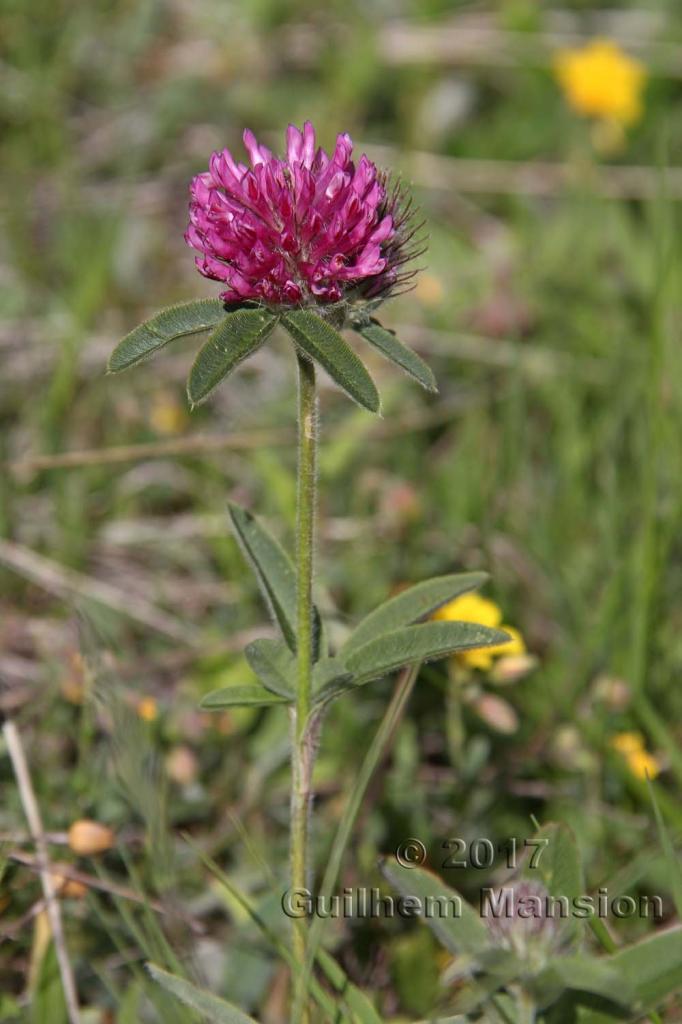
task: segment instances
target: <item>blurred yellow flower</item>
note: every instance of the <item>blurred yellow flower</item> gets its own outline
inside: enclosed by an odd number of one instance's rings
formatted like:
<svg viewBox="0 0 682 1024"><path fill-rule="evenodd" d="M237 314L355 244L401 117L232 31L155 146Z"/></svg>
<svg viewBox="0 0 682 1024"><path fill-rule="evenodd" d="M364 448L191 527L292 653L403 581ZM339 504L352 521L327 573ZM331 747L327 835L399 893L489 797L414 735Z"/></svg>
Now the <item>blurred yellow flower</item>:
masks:
<svg viewBox="0 0 682 1024"><path fill-rule="evenodd" d="M643 736L637 732L623 732L615 735L611 740L611 747L623 755L631 772L639 779L656 778L661 769L658 759L653 755L646 751Z"/></svg>
<svg viewBox="0 0 682 1024"><path fill-rule="evenodd" d="M510 640L498 645L460 652L456 656L459 662L471 668L476 668L486 671L491 668L495 659L502 656L513 656L525 654L526 649L522 636L518 630L502 623L502 611L494 602L473 592L461 596L438 609L432 616L433 620L470 622L493 628L500 628L510 635Z"/></svg>
<svg viewBox="0 0 682 1024"><path fill-rule="evenodd" d="M137 704L137 712L140 718L148 722L152 722L156 720L158 716L158 706L156 700L152 697L144 697L139 700Z"/></svg>
<svg viewBox="0 0 682 1024"><path fill-rule="evenodd" d="M184 407L172 393L163 391L154 397L149 415L149 423L158 434L166 436L173 436L182 432L188 421L187 413Z"/></svg>
<svg viewBox="0 0 682 1024"><path fill-rule="evenodd" d="M561 50L556 54L554 62L555 74L569 105L579 114L624 126L631 125L640 118L642 111L642 93L646 79L646 72L643 65L623 52L617 44L607 39L593 39L581 48Z"/></svg>
<svg viewBox="0 0 682 1024"><path fill-rule="evenodd" d="M639 732L622 732L615 735L611 740L611 746L616 750L626 756L627 756L644 749L644 738Z"/></svg>
<svg viewBox="0 0 682 1024"><path fill-rule="evenodd" d="M419 302L428 307L438 306L442 302L444 295L444 288L440 279L434 275L424 272L417 276L415 288L415 293Z"/></svg>
<svg viewBox="0 0 682 1024"><path fill-rule="evenodd" d="M641 750L633 753L628 758L628 764L630 769L635 776L641 779L651 778L652 779L656 778L660 772L660 765L657 758L645 750Z"/></svg>

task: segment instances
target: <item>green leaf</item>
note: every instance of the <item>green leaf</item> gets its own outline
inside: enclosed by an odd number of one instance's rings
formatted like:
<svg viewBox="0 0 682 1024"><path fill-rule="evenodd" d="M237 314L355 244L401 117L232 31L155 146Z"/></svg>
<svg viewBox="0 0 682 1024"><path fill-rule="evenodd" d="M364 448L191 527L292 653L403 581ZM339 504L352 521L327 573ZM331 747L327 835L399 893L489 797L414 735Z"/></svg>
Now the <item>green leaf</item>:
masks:
<svg viewBox="0 0 682 1024"><path fill-rule="evenodd" d="M543 826L535 835L532 842L548 840L546 848L535 847L537 868L533 869L529 868L527 873L530 878L538 871L551 897L567 897L570 906L585 893L585 882L581 859L575 836L569 826L562 822L556 823L550 822ZM561 924L564 941L572 940L574 944L579 943L587 921L570 914Z"/></svg>
<svg viewBox="0 0 682 1024"><path fill-rule="evenodd" d="M293 652L296 648L296 576L294 566L280 544L260 522L248 511L233 503L228 503L228 509L232 526L238 542L247 560L254 571L268 608L281 630L287 644Z"/></svg>
<svg viewBox="0 0 682 1024"><path fill-rule="evenodd" d="M431 1017L427 1020L418 1021L416 1024L469 1024L469 1019L466 1017L458 1014L454 1016L442 1017Z"/></svg>
<svg viewBox="0 0 682 1024"><path fill-rule="evenodd" d="M624 1006L629 1005L634 998L634 990L630 979L617 969L608 958L598 959L581 955L557 957L537 976L535 989L542 994L547 993L550 999L554 999L565 989L569 989L598 995Z"/></svg>
<svg viewBox="0 0 682 1024"><path fill-rule="evenodd" d="M202 699L199 706L205 710L220 710L228 707L243 706L263 706L275 704L284 704L289 703L291 699L271 692L258 684L251 685L235 685L222 688L211 692Z"/></svg>
<svg viewBox="0 0 682 1024"><path fill-rule="evenodd" d="M489 946L488 931L477 912L454 890L450 888L434 873L419 867L407 869L384 861L380 866L383 874L403 896L416 897L419 902L420 916L424 923L437 937L447 950L454 954L468 954L475 957Z"/></svg>
<svg viewBox="0 0 682 1024"><path fill-rule="evenodd" d="M394 332L383 327L378 321L371 319L366 325L354 324L353 328L358 333L384 356L412 377L428 391L437 392L438 388L434 375L430 368L416 353L397 338Z"/></svg>
<svg viewBox="0 0 682 1024"><path fill-rule="evenodd" d="M466 984L455 995L450 1004L450 1008L457 1011L470 1013L478 1009L502 988L508 985L524 973L524 963L508 951L502 951L498 949L485 951L476 958L477 965L481 962L481 976L477 978L468 978ZM495 973L489 972L483 963L493 954L504 957ZM455 967L461 966L461 955L455 962Z"/></svg>
<svg viewBox="0 0 682 1024"><path fill-rule="evenodd" d="M258 519L245 509L233 503L228 503L228 510L233 531L245 557L255 574L269 611L281 630L286 643L293 653L296 649L296 574L293 564L279 543ZM319 614L316 608L314 614L314 657L318 658L322 645L322 626Z"/></svg>
<svg viewBox="0 0 682 1024"><path fill-rule="evenodd" d="M38 960L36 976L33 980L32 984L31 1013L28 1021L35 1022L50 1022L50 1024L68 1024L69 1016L65 1001L58 963L58 959L54 944L50 942L43 956ZM25 1015L22 1020L26 1021Z"/></svg>
<svg viewBox="0 0 682 1024"><path fill-rule="evenodd" d="M215 299L205 299L183 303L166 308L137 327L119 342L112 353L108 363L108 372L115 373L129 368L145 359L174 339L212 329L225 318L226 312L223 302Z"/></svg>
<svg viewBox="0 0 682 1024"><path fill-rule="evenodd" d="M486 580L488 574L477 572L447 575L426 580L412 586L386 601L365 617L355 629L343 647L343 652L347 653L374 639L424 618L440 607L464 593L479 588Z"/></svg>
<svg viewBox="0 0 682 1024"><path fill-rule="evenodd" d="M622 976L630 979L643 1012L652 1010L670 995L682 991L682 927L677 926L664 931L660 931L631 946L621 950L608 959L612 965Z"/></svg>
<svg viewBox="0 0 682 1024"><path fill-rule="evenodd" d="M496 645L506 642L509 638L507 633L471 623L438 621L410 626L382 636L353 650L345 660L348 669L355 677L355 682L359 685L387 674L405 665L441 658L457 651Z"/></svg>
<svg viewBox="0 0 682 1024"><path fill-rule="evenodd" d="M469 1024L468 1018L459 1014L454 1016L430 1018L429 1019L416 1022L416 1024Z"/></svg>
<svg viewBox="0 0 682 1024"><path fill-rule="evenodd" d="M322 658L315 666L313 674L313 701L315 705L323 704L353 687L353 675L349 672L341 658Z"/></svg>
<svg viewBox="0 0 682 1024"><path fill-rule="evenodd" d="M651 779L647 776L647 784L656 822L659 839L667 867L669 880L677 913L678 918L682 918L682 867L676 854L672 839L664 821L658 802L654 785Z"/></svg>
<svg viewBox="0 0 682 1024"><path fill-rule="evenodd" d="M324 950L320 950L316 956L320 967L330 983L343 998L355 1021L359 1024L382 1024L382 1019L367 996L349 980L340 966L334 958Z"/></svg>
<svg viewBox="0 0 682 1024"><path fill-rule="evenodd" d="M177 999L181 1003L196 1011L213 1024L256 1024L255 1020L231 1004L204 990L198 988L186 980L163 970L153 963L148 963L147 968L153 980Z"/></svg>
<svg viewBox="0 0 682 1024"><path fill-rule="evenodd" d="M199 352L191 369L187 386L187 392L190 403L193 407L203 401L222 380L265 342L277 322L277 315L262 309L240 309L232 313L228 313Z"/></svg>
<svg viewBox="0 0 682 1024"><path fill-rule="evenodd" d="M244 652L250 666L267 689L273 693L293 700L294 694L296 661L294 657L285 643L279 640L259 639L248 644Z"/></svg>
<svg viewBox="0 0 682 1024"><path fill-rule="evenodd" d="M376 388L363 363L336 329L318 315L305 308L286 313L282 318L282 323L303 353L320 364L340 387L357 403L372 412L378 412L380 408L380 399Z"/></svg>

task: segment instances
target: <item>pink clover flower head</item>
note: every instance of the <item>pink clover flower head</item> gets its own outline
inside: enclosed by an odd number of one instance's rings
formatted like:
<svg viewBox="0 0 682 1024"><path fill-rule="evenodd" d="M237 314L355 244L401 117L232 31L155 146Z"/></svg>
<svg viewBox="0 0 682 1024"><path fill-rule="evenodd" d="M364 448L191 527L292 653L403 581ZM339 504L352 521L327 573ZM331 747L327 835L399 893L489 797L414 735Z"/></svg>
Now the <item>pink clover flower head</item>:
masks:
<svg viewBox="0 0 682 1024"><path fill-rule="evenodd" d="M307 121L300 132L293 124L287 128L287 159L279 159L247 129L243 137L251 166L236 161L228 149L212 154L209 170L196 176L191 183L190 222L184 238L199 254L194 261L202 276L225 283L221 298L230 304L253 300L274 307L332 303L383 297L413 276L403 266L420 252L414 241L416 229L411 204L399 184L391 186L386 177L365 154L355 164L352 160L353 143L348 133L339 134L332 155L316 145L314 127Z"/></svg>

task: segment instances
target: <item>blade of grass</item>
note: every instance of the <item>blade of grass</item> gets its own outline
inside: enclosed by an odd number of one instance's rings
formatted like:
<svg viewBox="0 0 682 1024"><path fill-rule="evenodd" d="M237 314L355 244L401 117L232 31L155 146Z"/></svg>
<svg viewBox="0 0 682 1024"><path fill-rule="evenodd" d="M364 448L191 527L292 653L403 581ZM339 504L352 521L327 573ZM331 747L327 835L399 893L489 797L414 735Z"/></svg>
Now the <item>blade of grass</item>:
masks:
<svg viewBox="0 0 682 1024"><path fill-rule="evenodd" d="M290 949L276 934L263 919L246 895L241 892L220 868L215 861L201 850L188 834L184 834L183 838L197 855L203 864L226 889L245 912L291 969L296 969L295 959ZM319 1005L333 1020L338 1008L335 1003L318 983L314 979L310 989Z"/></svg>
<svg viewBox="0 0 682 1024"><path fill-rule="evenodd" d="M647 775L647 783L656 822L659 839L669 871L671 888L678 916L682 921L682 871L676 855L673 843L665 823L657 800L655 787L651 779Z"/></svg>
<svg viewBox="0 0 682 1024"><path fill-rule="evenodd" d="M671 733L665 722L655 710L646 694L642 692L635 696L634 707L637 715L644 729L649 732L657 744L665 750L670 762L670 766L676 777L678 784L682 786L682 752L677 741Z"/></svg>
<svg viewBox="0 0 682 1024"><path fill-rule="evenodd" d="M41 815L20 734L13 720L9 719L3 725L2 730L26 818L38 855L41 867L40 875L50 927L58 964L66 1007L70 1024L80 1024L81 1019L78 993L66 943L60 906L56 891L56 882L50 867L50 858Z"/></svg>

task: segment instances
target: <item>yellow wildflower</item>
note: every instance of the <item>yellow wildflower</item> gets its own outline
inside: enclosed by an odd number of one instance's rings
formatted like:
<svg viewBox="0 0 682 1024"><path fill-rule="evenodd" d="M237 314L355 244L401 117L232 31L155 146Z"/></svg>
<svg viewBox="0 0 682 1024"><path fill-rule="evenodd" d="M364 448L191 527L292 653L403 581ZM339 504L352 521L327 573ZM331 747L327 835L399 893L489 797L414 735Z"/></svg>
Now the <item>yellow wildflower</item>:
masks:
<svg viewBox="0 0 682 1024"><path fill-rule="evenodd" d="M159 434L165 436L173 436L182 432L187 424L188 420L187 414L185 409L173 394L169 392L160 392L153 400L149 416L149 421L153 429Z"/></svg>
<svg viewBox="0 0 682 1024"><path fill-rule="evenodd" d="M502 611L494 602L474 592L460 596L437 610L431 617L436 620L469 622L492 628L499 628L508 633L511 639L498 645L459 652L456 657L461 663L471 668L477 668L485 671L489 670L497 657L511 655L523 655L526 649L523 639L519 631L512 627L502 624Z"/></svg>
<svg viewBox="0 0 682 1024"><path fill-rule="evenodd" d="M644 779L649 778L654 780L660 772L660 765L657 758L645 750L641 750L630 755L628 759L628 765L631 771L637 778Z"/></svg>
<svg viewBox="0 0 682 1024"><path fill-rule="evenodd" d="M623 52L617 44L607 39L593 39L581 48L558 51L554 62L555 74L562 88L567 102L579 114L624 126L631 125L640 118L642 111L642 93L646 79L646 72L643 65Z"/></svg>
<svg viewBox="0 0 682 1024"><path fill-rule="evenodd" d="M611 740L611 746L626 757L644 749L644 739L641 733L632 731L617 733Z"/></svg>
<svg viewBox="0 0 682 1024"><path fill-rule="evenodd" d="M156 700L152 697L144 697L139 700L137 704L137 712L140 718L148 722L152 722L156 720L158 716L158 708Z"/></svg>
<svg viewBox="0 0 682 1024"><path fill-rule="evenodd" d="M623 732L615 735L611 740L611 747L623 755L632 774L642 780L649 778L654 779L661 771L659 760L645 749L643 736L637 732Z"/></svg>

